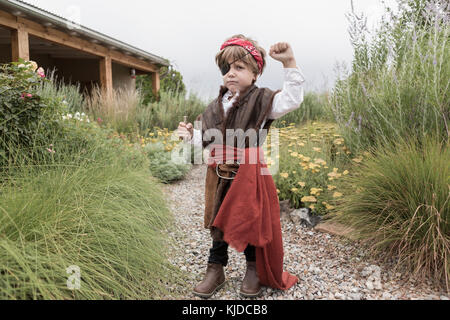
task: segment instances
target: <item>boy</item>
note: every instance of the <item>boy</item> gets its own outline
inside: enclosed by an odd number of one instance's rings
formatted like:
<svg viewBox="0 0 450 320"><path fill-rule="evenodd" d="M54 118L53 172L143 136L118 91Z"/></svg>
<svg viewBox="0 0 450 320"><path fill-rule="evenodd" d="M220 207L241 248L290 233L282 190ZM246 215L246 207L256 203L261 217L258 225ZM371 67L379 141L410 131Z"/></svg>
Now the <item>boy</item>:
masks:
<svg viewBox="0 0 450 320"><path fill-rule="evenodd" d="M226 163L214 164L208 166L205 188L205 228L210 229L213 242L204 279L194 288L193 293L204 298L210 297L226 283L223 268L228 262L227 248L229 244L245 253L247 268L239 293L245 297L255 297L260 295L262 291L261 284L285 290L294 285L298 278L282 271L282 247L278 200L272 179L256 174L267 196L259 203L254 203L262 198L261 194L254 194L258 188L247 183L255 180L252 168L243 163ZM266 132L274 120L299 107L303 100L303 87L304 77L298 69L291 47L288 43L278 43L272 46L269 53L271 57L283 63L285 74L285 80L282 91L273 91L267 88L259 88L254 85L258 76L262 74L265 66L265 50L257 45L256 41L237 34L225 41L216 57L216 61L223 75L223 83L218 96L196 120L202 123L201 131L193 128L191 123L180 123L178 129L179 136L191 139L191 143L205 147L212 144L208 138L210 130L220 131L222 135L218 141L214 140L214 145L229 144L229 129L246 131L257 130L255 144L238 138L237 147L232 136L232 151L245 150L245 152L263 144ZM255 197L241 198L246 186ZM249 208L249 212L242 212L236 208ZM251 175L244 179L246 173ZM221 158L216 155L213 159Z"/></svg>

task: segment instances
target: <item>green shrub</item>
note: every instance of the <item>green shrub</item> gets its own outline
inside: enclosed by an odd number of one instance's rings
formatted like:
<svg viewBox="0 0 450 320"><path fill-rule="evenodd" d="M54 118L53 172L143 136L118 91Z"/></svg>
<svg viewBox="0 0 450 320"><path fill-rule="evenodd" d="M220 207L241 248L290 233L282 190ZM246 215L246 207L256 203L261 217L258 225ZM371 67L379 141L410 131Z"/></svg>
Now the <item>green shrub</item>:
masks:
<svg viewBox="0 0 450 320"><path fill-rule="evenodd" d="M145 146L144 150L147 154L150 160L150 171L154 177L165 183L169 183L173 181L181 180L187 173L192 166L188 163L177 163L171 160L171 153L166 151L164 144L160 142L150 143Z"/></svg>
<svg viewBox="0 0 450 320"><path fill-rule="evenodd" d="M143 75L138 75L136 78L136 87L140 91L143 98L143 104L146 105L151 102L155 102L159 100L161 92L172 92L181 94L185 96L186 90L185 86L183 82L183 77L180 72L174 69L173 65L167 66L169 67L164 66L159 69L160 87L160 91L155 95L153 91L152 79L151 75L147 74Z"/></svg>
<svg viewBox="0 0 450 320"><path fill-rule="evenodd" d="M450 45L448 39L450 27L444 20L446 16L435 10L420 11L415 15L409 15L406 21L402 15L394 16L375 30L373 39L369 44L365 37L367 31L364 26L359 25L364 19L353 16L351 34L354 51L354 58L351 73L336 82L332 97L333 110L341 132L348 143L351 150L355 152L376 144L377 139L386 143L408 136L416 136L423 139L428 134L433 134L439 138L449 140L450 101L449 88L450 68ZM425 4L423 0L419 0L415 3ZM424 19L428 22L423 26Z"/></svg>
<svg viewBox="0 0 450 320"><path fill-rule="evenodd" d="M0 181L0 259L0 299L159 299L167 295L166 283L178 281L178 273L167 261L167 246L171 245L164 232L172 220L157 180L149 175L149 161L140 148L129 147L127 142L118 138L111 138L112 130L102 129L95 123L72 119L61 120L59 130L42 146L35 146L33 162L20 149L13 152L17 156L11 164L6 177ZM70 275L65 271L72 265L79 266L81 273L81 290L69 290L66 283Z"/></svg>
<svg viewBox="0 0 450 320"><path fill-rule="evenodd" d="M148 169L131 170L118 163L97 163L89 165L60 165L48 171L29 167L23 169L21 175L18 171L10 183L2 185L0 219L0 275L0 299L160 299L166 294L165 283L175 281L176 271L167 261L167 240L162 231L172 222L157 182L148 173ZM81 272L80 290L69 290L67 286L69 275L65 270L72 265L78 266Z"/></svg>
<svg viewBox="0 0 450 320"><path fill-rule="evenodd" d="M80 83L70 84L64 83L63 79L58 79L55 69L52 70L47 72L47 79L50 81L44 81L39 84L41 85L37 87L37 92L41 97L52 98L62 102L62 104L66 105L67 111L69 113L84 112L84 97L80 90Z"/></svg>
<svg viewBox="0 0 450 320"><path fill-rule="evenodd" d="M342 222L355 228L355 236L368 242L373 253L382 253L385 257L398 256L398 265L405 264L417 275L423 278L431 277L446 284L448 291L450 275L450 149L448 144L438 142L438 138L430 136L425 139L421 146L415 138L401 139L396 143L375 147L372 155L354 169L355 174L345 177L343 186L345 196L332 213L332 220Z"/></svg>
<svg viewBox="0 0 450 320"><path fill-rule="evenodd" d="M54 99L50 97L41 97L38 93L38 88L43 83L48 82L48 80L40 76L33 68L37 67L30 62L21 61L8 64L3 64L0 69L0 167L9 161L11 156L10 150L17 146L28 148L45 140L48 136L50 131L54 131L58 126L58 121L61 117L65 109L64 105L58 99Z"/></svg>

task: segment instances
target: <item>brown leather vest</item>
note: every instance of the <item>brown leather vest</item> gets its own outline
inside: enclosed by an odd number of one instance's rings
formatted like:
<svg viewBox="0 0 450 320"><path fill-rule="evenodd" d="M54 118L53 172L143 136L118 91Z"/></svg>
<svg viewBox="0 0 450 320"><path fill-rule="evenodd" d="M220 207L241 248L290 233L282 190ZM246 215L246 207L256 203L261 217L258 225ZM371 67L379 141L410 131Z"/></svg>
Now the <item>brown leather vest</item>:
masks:
<svg viewBox="0 0 450 320"><path fill-rule="evenodd" d="M223 95L229 90L224 86L220 87L219 95L215 100L211 102L203 113L197 117L196 121L202 121L202 137L205 137L204 132L209 129L219 129L225 140L220 143L233 145L233 143L226 138L226 129L243 130L244 133L249 129L255 129L259 135L259 130L263 122L271 112L273 99L276 93L282 90L273 91L267 88L259 88L254 84L245 91L240 94L230 108L225 117L222 101ZM268 131L273 120L268 118L262 129L266 129ZM259 147L263 145L265 137L261 136L258 143ZM203 141L204 148L213 142L217 143L214 141ZM240 142L233 141L235 147L243 148L244 145L236 145ZM245 148L248 147L248 138L245 142Z"/></svg>
<svg viewBox="0 0 450 320"><path fill-rule="evenodd" d="M261 147L264 143L266 135L260 135L259 129L266 118L271 112L273 100L276 93L282 90L273 91L267 88L259 88L253 84L244 92L240 93L236 100L230 108L225 117L222 101L223 96L228 89L224 86L220 87L219 95L215 100L211 102L203 113L197 117L196 121L202 121L202 137L205 137L205 131L209 129L216 129L221 131L224 141L219 142L224 144L226 143L238 148L249 147L249 139L240 142L235 139L226 139L226 129L242 129L244 133L249 129L255 129L258 137L257 145ZM211 226L223 200L233 180L223 179L218 176L215 169L208 166L205 187L205 207L204 224L205 228L211 229L211 234L214 240L221 240L223 235L221 231ZM231 177L235 174L231 171L237 171L240 165L234 164L222 164L218 166L218 171L221 176ZM268 132L273 120L268 118L263 127ZM210 141L203 141L203 147L205 148L212 143L220 143L214 140Z"/></svg>

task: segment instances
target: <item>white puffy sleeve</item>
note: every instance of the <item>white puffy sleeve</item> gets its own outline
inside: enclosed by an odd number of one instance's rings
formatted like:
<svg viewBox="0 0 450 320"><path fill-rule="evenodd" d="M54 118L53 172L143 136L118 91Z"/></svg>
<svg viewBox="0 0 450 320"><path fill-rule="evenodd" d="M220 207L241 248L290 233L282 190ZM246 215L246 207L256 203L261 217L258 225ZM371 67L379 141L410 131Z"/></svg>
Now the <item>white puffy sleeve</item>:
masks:
<svg viewBox="0 0 450 320"><path fill-rule="evenodd" d="M303 102L304 96L304 92L303 83L306 81L301 71L297 68L284 68L284 80L283 87L282 91L276 94L274 98L273 104L272 111L268 117L270 119L277 119L290 112L300 107L301 103Z"/></svg>

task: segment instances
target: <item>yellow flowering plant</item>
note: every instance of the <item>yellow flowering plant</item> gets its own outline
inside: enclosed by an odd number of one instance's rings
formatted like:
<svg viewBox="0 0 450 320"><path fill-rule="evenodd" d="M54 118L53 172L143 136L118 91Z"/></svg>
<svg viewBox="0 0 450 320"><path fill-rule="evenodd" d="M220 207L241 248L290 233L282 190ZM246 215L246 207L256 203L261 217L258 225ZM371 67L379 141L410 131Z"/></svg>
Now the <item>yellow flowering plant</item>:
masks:
<svg viewBox="0 0 450 320"><path fill-rule="evenodd" d="M289 200L293 207L310 207L320 214L326 214L329 210L334 209L337 203L344 195L339 190L339 182L341 178L351 172L350 166L355 165L354 157L349 156L346 152L345 140L337 132L336 124L316 121L301 127L289 126L279 129L280 144L279 149L279 168L278 173L274 175L274 179L280 200ZM272 136L269 132L268 141ZM271 149L266 153L270 156ZM276 159L276 154L271 156Z"/></svg>

